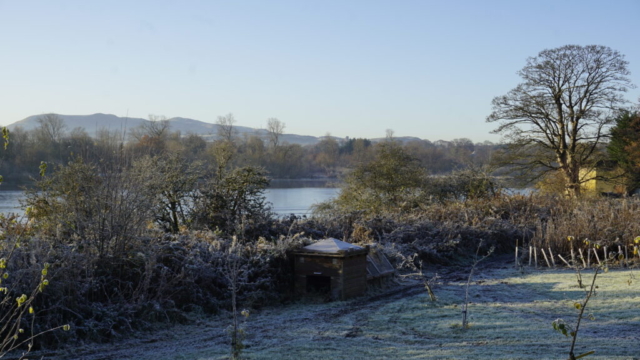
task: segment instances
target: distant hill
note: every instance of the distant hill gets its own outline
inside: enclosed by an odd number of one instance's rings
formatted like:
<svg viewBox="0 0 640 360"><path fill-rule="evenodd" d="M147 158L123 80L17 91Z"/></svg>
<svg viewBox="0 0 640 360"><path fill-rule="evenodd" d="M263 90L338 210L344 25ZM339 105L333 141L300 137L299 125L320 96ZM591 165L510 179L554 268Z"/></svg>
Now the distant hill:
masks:
<svg viewBox="0 0 640 360"><path fill-rule="evenodd" d="M97 113L90 115L66 115L56 114L63 119L64 119L67 131L80 127L85 129L90 136L95 136L96 132L101 129L116 130L124 132L137 127L148 120L140 118L125 118L110 114ZM217 132L217 125L193 119L178 117L169 119L172 131L179 131L183 134L197 134L209 139L214 137ZM291 144L310 145L318 143L321 138L312 136L291 134L283 134L281 138L282 142L286 142ZM31 130L39 126L37 120L41 115L34 115L6 126L11 130L20 127L26 130ZM240 136L255 134L259 136L266 136L267 132L263 129L257 129L241 126L234 126Z"/></svg>
<svg viewBox="0 0 640 360"><path fill-rule="evenodd" d="M421 141L422 139L415 137L407 136L403 136L405 137L393 137L393 140L397 142L405 143L413 141ZM370 139L373 143L382 142L382 141L386 141L388 139L386 137L382 137L380 138L374 138Z"/></svg>
<svg viewBox="0 0 640 360"><path fill-rule="evenodd" d="M139 118L121 118L115 115L98 113L91 115L57 115L64 119L67 131L80 127L84 128L93 137L98 129L121 130L125 131L129 129L137 127L147 120ZM11 130L20 127L26 130L31 130L39 126L37 119L43 115L34 115L6 126Z"/></svg>

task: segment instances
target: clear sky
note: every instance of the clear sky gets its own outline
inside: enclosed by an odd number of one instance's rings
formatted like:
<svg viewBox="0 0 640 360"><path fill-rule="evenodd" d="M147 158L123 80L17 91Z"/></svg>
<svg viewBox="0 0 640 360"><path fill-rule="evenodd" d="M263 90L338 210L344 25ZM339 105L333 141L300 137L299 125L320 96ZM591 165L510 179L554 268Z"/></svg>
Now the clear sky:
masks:
<svg viewBox="0 0 640 360"><path fill-rule="evenodd" d="M516 72L525 65L526 58L546 49L571 44L608 46L626 55L633 83L640 85L640 1L537 0L359 1L275 0L239 1L32 1L0 0L0 124L7 125L28 116L51 112L70 115L102 113L145 118L150 114L186 117L213 123L218 116L232 112L240 125L264 129L267 118L275 117L286 123L285 133L320 136L385 137L385 129L393 129L396 136L414 136L433 141L467 137L475 141L498 141L500 137L488 133L495 125L485 123L493 97L504 94L521 82ZM637 104L640 91L634 88L626 96Z"/></svg>

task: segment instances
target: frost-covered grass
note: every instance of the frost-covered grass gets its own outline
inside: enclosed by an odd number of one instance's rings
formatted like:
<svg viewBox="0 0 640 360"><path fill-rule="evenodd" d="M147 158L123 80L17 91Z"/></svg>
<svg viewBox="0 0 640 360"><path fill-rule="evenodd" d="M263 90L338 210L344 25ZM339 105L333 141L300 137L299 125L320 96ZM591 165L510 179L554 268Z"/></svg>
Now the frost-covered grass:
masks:
<svg viewBox="0 0 640 360"><path fill-rule="evenodd" d="M509 269L479 271L471 288L470 329L461 329L461 310L465 283L461 276L434 288L438 301L433 304L419 284L405 285L380 294L343 302L321 303L305 302L262 310L251 315L246 324L248 335L243 357L249 359L558 359L567 358L571 340L552 330L552 321L560 317L573 324L577 314L573 304L584 297L584 290L577 287L575 274L569 270L553 271L530 271L525 274ZM598 293L589 303L587 311L595 316L595 320L585 320L581 326L576 349L577 354L592 350L597 352L586 359L631 359L640 357L640 274L627 270L612 270L597 277ZM94 359L106 358L167 359L222 359L228 357L229 347L223 330L230 320L219 317L193 325L176 327L157 334L155 340L131 341L117 346L122 348L121 352L114 352L113 347L94 347L91 355L83 354L79 347L73 356ZM590 278L592 271L585 271L584 278Z"/></svg>

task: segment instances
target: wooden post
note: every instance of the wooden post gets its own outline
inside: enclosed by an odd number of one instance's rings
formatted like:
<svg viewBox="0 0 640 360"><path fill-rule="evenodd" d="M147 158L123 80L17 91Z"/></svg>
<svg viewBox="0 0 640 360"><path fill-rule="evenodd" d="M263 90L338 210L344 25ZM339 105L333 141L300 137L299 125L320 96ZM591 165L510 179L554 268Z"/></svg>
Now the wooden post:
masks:
<svg viewBox="0 0 640 360"><path fill-rule="evenodd" d="M575 255L574 251L573 244L571 244L571 248L570 250L572 263L575 265L576 263Z"/></svg>
<svg viewBox="0 0 640 360"><path fill-rule="evenodd" d="M624 252L625 259L625 263L626 267L629 267L628 250L628 247L629 246L625 245Z"/></svg>
<svg viewBox="0 0 640 360"><path fill-rule="evenodd" d="M535 266L536 270L538 268L538 264L537 249L536 247L533 248L534 252L534 256Z"/></svg>
<svg viewBox="0 0 640 360"><path fill-rule="evenodd" d="M608 257L607 250L607 246L605 246L603 247L604 253L604 255L603 260L606 261L607 261Z"/></svg>
<svg viewBox="0 0 640 360"><path fill-rule="evenodd" d="M519 264L518 259L518 239L516 239L515 256L515 268L517 269Z"/></svg>
<svg viewBox="0 0 640 360"><path fill-rule="evenodd" d="M594 253L599 265L601 265L601 262L598 255L597 250L598 249L594 248Z"/></svg>
<svg viewBox="0 0 640 360"><path fill-rule="evenodd" d="M591 253L591 248L588 248L587 262L587 266L589 269L590 265Z"/></svg>
<svg viewBox="0 0 640 360"><path fill-rule="evenodd" d="M532 264L532 250L533 248L530 244L529 249L529 266L533 265Z"/></svg>
<svg viewBox="0 0 640 360"><path fill-rule="evenodd" d="M580 256L581 261L582 259L583 267L585 267L586 269L587 265L585 262L584 256L582 251L581 248L578 248L578 249Z"/></svg>
<svg viewBox="0 0 640 360"><path fill-rule="evenodd" d="M543 248L541 248L541 253L542 253L549 268L551 268L551 266L545 252Z"/></svg>
<svg viewBox="0 0 640 360"><path fill-rule="evenodd" d="M622 248L619 244L618 246L618 251L619 249L618 256L618 257L620 260L620 265L622 268L623 263L622 259L619 258L621 257L619 256L623 255Z"/></svg>
<svg viewBox="0 0 640 360"><path fill-rule="evenodd" d="M559 253L558 256L568 267L572 267L571 266Z"/></svg>
<svg viewBox="0 0 640 360"><path fill-rule="evenodd" d="M553 268L557 267L556 266L554 256L552 252L551 247L549 247L549 252L552 264L553 264Z"/></svg>

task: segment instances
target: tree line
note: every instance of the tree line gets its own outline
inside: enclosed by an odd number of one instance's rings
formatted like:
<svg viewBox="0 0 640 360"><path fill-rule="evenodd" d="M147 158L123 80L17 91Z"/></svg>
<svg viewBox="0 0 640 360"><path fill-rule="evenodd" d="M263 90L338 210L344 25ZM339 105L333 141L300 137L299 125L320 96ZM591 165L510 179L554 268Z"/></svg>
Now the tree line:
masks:
<svg viewBox="0 0 640 360"><path fill-rule="evenodd" d="M379 142L363 138L337 139L328 135L321 138L317 144L305 146L283 142L282 135L286 124L275 118L267 119L267 135L251 134L239 135L234 128L236 121L232 114L218 117L216 124L217 132L209 137L193 134L184 134L172 130L170 122L163 117L150 115L148 121L140 126L126 131L100 129L91 137L84 128L69 129L62 118L54 114L44 114L38 120L38 126L30 131L18 127L11 131L11 146L0 155L0 172L5 178L5 186L30 185L30 179L36 177L40 163L44 162L50 165L65 164L79 159L92 164L119 161L118 157L126 156L129 163L146 156L164 156L168 154L179 154L188 162L202 162L216 166L233 168L251 166L263 168L270 178L298 179L303 178L337 178L359 165L372 160ZM490 142L474 143L465 137L449 141L439 141L433 142L426 140L399 141L407 152L423 164L430 174L443 174L472 165L483 166L488 164L492 154L499 146Z"/></svg>

